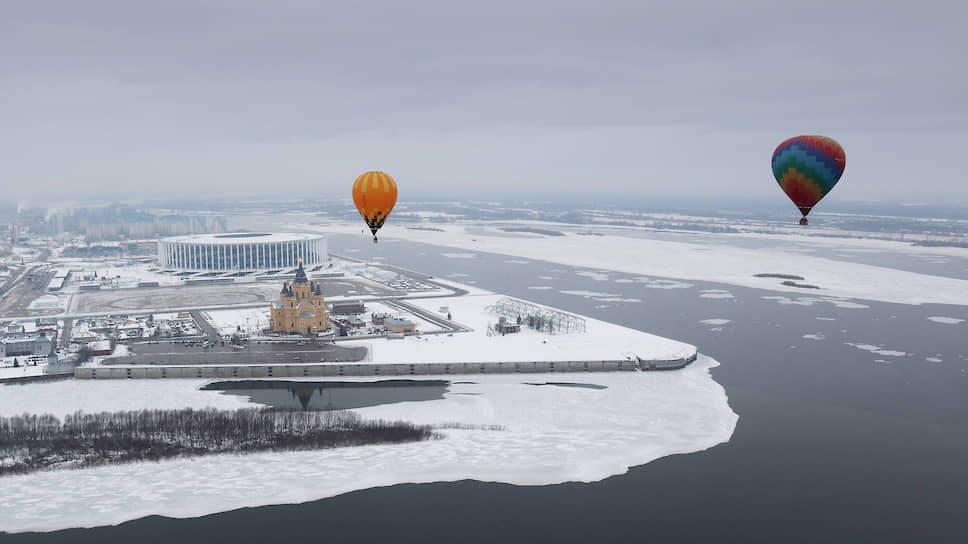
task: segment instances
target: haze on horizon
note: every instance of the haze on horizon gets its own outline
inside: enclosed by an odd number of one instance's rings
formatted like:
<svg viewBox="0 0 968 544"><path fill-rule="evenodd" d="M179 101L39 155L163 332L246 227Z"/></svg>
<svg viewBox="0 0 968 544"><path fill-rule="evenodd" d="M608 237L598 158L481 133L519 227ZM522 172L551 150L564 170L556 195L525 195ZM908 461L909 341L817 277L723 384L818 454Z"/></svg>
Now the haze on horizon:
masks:
<svg viewBox="0 0 968 544"><path fill-rule="evenodd" d="M352 179L367 169L391 172L406 193L444 196L560 193L647 196L687 195L783 198L769 170L770 153L782 139L799 134L820 133L838 139L847 151L847 174L828 198L968 204L968 189L959 155L968 143L968 76L952 59L967 47L968 7L961 3L824 2L796 5L768 2L492 2L467 5L453 2L369 2L350 6L298 1L284 3L217 0L152 4L97 0L82 3L45 1L8 3L0 8L0 145L4 150L0 178L8 200L56 194L56 200L73 197L254 196L296 192L347 197Z"/></svg>

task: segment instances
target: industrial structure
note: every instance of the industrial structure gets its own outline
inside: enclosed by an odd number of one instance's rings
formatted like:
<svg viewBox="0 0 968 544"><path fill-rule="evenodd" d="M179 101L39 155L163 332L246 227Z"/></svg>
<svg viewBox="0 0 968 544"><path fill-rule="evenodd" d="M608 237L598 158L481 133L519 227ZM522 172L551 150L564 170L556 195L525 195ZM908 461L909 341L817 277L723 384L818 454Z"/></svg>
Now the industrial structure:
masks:
<svg viewBox="0 0 968 544"><path fill-rule="evenodd" d="M330 327L325 301L318 283L308 280L302 263L300 260L295 278L292 283L284 282L279 300L272 303L271 309L270 328L273 332L304 333L310 335L326 330Z"/></svg>
<svg viewBox="0 0 968 544"><path fill-rule="evenodd" d="M552 334L565 334L584 333L586 329L586 320L578 316L509 297L503 297L486 310L511 320L516 324L522 324L531 328ZM503 332L518 332L507 330Z"/></svg>
<svg viewBox="0 0 968 544"><path fill-rule="evenodd" d="M239 233L191 235L161 239L158 243L158 258L160 266L183 271L193 271L252 272L295 268L301 260L304 265L311 268L324 264L327 259L327 242L325 236L318 234L290 233Z"/></svg>

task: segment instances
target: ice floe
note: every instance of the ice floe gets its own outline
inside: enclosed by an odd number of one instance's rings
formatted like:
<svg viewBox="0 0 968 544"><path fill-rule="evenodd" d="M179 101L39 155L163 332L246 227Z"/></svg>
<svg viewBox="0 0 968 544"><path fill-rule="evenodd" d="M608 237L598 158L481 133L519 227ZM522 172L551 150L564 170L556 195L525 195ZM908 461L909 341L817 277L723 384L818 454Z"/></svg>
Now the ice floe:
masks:
<svg viewBox="0 0 968 544"><path fill-rule="evenodd" d="M894 357L900 357L908 355L907 353L903 351L891 350L885 349L881 346L859 343L853 343L847 342L844 344L879 355Z"/></svg>
<svg viewBox="0 0 968 544"><path fill-rule="evenodd" d="M449 252L445 252L440 254L445 258L456 259L473 259L477 257L477 255L473 253L463 253Z"/></svg>
<svg viewBox="0 0 968 544"><path fill-rule="evenodd" d="M700 298L717 299L733 299L734 297L728 290L715 289L700 290Z"/></svg>
<svg viewBox="0 0 968 544"><path fill-rule="evenodd" d="M716 325L714 326L724 325L732 321L729 319L714 318L712 319L707 319L699 321L699 323L710 325Z"/></svg>
<svg viewBox="0 0 968 544"><path fill-rule="evenodd" d="M587 277L596 281L606 281L609 279L609 275L606 273L591 271L582 271L580 270L575 272L576 275Z"/></svg>
<svg viewBox="0 0 968 544"><path fill-rule="evenodd" d="M961 323L965 321L965 319L947 317L939 316L932 316L927 318L928 320L936 323L952 325L956 325Z"/></svg>

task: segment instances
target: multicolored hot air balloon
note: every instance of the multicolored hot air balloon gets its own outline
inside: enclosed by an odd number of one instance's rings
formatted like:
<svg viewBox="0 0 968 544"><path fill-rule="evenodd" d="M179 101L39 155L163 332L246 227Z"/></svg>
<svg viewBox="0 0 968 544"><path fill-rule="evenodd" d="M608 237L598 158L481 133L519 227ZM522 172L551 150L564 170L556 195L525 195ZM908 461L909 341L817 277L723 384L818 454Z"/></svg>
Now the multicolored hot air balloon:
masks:
<svg viewBox="0 0 968 544"><path fill-rule="evenodd" d="M845 152L838 142L828 137L827 136L799 136L787 139L778 146L772 156L772 167L774 175L781 188L800 210L803 216L800 221L800 225L807 225L807 216L811 210L837 183L845 170Z"/></svg>
<svg viewBox="0 0 968 544"><path fill-rule="evenodd" d="M354 203L369 227L373 235L373 242L377 243L376 233L383 225L395 204L397 197L397 187L393 178L381 171L369 171L359 176L353 184L352 193Z"/></svg>

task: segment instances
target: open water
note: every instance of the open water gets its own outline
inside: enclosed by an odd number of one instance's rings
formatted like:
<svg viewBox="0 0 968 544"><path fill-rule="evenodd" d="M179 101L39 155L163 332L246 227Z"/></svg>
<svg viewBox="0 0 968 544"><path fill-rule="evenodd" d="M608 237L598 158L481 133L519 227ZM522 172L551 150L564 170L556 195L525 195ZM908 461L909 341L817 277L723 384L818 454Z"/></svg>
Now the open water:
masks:
<svg viewBox="0 0 968 544"><path fill-rule="evenodd" d="M366 237L331 236L330 252L365 259L384 256L386 262L693 343L723 364L711 373L724 387L739 421L731 441L699 453L666 457L597 483L526 487L468 481L369 489L310 503L245 509L192 519L145 518L116 526L42 534L0 535L3 542L271 542L294 541L385 542L964 542L968 537L965 501L968 493L968 322L946 325L928 317L968 318L967 307L935 305L914 306L861 301L846 305L825 300L822 290L807 290L801 295L696 282L659 283L628 274L598 274L550 263L475 252L473 258L445 257L457 251L387 239L375 247ZM941 264L914 255L902 268L925 271ZM945 274L962 278L968 271L946 265Z"/></svg>

